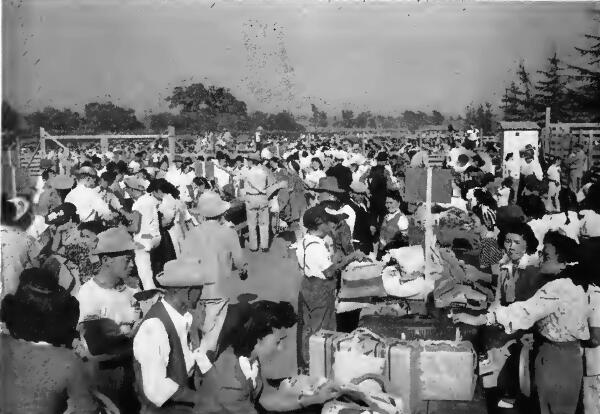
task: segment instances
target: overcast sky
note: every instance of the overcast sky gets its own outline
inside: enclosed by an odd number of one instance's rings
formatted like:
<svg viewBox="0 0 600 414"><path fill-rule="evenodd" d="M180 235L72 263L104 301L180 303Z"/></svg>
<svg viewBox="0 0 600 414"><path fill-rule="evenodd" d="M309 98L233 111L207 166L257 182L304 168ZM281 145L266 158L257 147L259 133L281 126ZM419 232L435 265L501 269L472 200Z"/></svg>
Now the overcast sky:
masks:
<svg viewBox="0 0 600 414"><path fill-rule="evenodd" d="M404 2L398 3L350 2L264 2L167 0L3 0L2 52L3 62L3 97L22 111L31 111L49 105L80 110L86 102L109 100L133 108L141 115L146 111L158 112L169 108L164 99L175 86L198 81L230 88L233 94L247 103L250 110L276 111L287 108L296 113L308 113L312 101L332 115L344 108L393 114L406 109L440 110L445 113L462 113L466 103L487 100L497 104L520 59L533 71L542 68L548 56L556 49L560 57L572 60L577 56L573 46L586 46L583 33L599 33L598 23L593 21L593 3L540 3Z"/></svg>

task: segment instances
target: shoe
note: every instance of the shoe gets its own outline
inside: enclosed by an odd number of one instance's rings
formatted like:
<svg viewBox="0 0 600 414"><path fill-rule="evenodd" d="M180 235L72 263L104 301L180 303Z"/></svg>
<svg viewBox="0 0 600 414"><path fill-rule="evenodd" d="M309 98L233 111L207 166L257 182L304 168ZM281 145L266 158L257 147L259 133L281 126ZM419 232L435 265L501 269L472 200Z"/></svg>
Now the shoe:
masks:
<svg viewBox="0 0 600 414"><path fill-rule="evenodd" d="M498 408L510 409L514 408L514 402L510 401L512 400L505 399L501 399L498 403Z"/></svg>
<svg viewBox="0 0 600 414"><path fill-rule="evenodd" d="M259 250L257 249L248 249L252 252L256 252Z"/></svg>
<svg viewBox="0 0 600 414"><path fill-rule="evenodd" d="M269 252L270 249L268 248L265 248L261 249L263 253Z"/></svg>

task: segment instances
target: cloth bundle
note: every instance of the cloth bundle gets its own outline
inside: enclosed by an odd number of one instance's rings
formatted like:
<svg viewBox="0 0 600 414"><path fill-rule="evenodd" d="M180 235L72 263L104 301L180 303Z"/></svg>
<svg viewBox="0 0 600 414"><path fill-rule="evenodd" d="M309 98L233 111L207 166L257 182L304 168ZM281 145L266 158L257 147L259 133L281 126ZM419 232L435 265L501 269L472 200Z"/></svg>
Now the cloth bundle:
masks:
<svg viewBox="0 0 600 414"><path fill-rule="evenodd" d="M470 265L468 265L457 259L455 254L449 248L440 248L437 253L436 260L441 266L441 277L436 281L434 291L433 290L436 307L441 308L453 306L462 306L474 309L484 309L489 301L493 300L493 292L483 284L491 282L491 275L482 272Z"/></svg>

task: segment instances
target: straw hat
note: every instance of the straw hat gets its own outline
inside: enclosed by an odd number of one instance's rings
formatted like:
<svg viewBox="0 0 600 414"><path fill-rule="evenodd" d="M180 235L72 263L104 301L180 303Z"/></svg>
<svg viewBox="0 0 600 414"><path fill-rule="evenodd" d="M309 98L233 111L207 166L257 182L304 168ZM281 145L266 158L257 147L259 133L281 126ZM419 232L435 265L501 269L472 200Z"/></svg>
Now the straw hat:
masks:
<svg viewBox="0 0 600 414"><path fill-rule="evenodd" d="M208 285L215 283L213 270L203 266L201 260L194 258L182 258L170 261L165 264L163 272L157 276L156 280L160 286L167 287L190 287Z"/></svg>
<svg viewBox="0 0 600 414"><path fill-rule="evenodd" d="M221 199L220 195L215 192L211 191L207 191L202 193L198 200L198 206L190 210L190 213L198 215L205 217L216 217L221 215L231 208L231 204Z"/></svg>
<svg viewBox="0 0 600 414"><path fill-rule="evenodd" d="M339 187L338 181L336 177L327 176L320 179L317 187L315 191L335 193L343 193L347 191Z"/></svg>
<svg viewBox="0 0 600 414"><path fill-rule="evenodd" d="M122 227L115 227L117 228L112 228L103 232L98 235L98 243L95 249L91 253L96 255L103 254L123 252L127 252L144 248L141 244L134 242L130 234Z"/></svg>
<svg viewBox="0 0 600 414"><path fill-rule="evenodd" d="M141 191L145 191L147 187L147 185L146 181L134 176L128 176L130 177L125 177L123 181L126 187L136 190Z"/></svg>

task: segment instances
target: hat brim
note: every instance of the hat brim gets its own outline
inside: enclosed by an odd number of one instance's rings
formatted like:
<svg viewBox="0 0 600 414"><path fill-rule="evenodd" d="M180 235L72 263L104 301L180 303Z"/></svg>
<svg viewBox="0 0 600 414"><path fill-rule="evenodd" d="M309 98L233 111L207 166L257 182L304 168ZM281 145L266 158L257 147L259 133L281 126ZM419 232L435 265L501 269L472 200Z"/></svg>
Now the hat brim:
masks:
<svg viewBox="0 0 600 414"><path fill-rule="evenodd" d="M132 242L121 248L105 249L93 249L90 253L94 255L109 254L123 253L123 255L127 254L136 250L144 249L143 245L137 242Z"/></svg>

